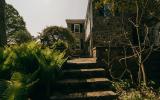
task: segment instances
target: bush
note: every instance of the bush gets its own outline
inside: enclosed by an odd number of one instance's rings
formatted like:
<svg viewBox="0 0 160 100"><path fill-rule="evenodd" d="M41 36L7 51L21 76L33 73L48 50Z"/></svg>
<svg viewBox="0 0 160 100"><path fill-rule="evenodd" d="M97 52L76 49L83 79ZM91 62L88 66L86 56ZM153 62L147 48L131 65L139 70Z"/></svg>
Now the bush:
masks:
<svg viewBox="0 0 160 100"><path fill-rule="evenodd" d="M33 87L35 83L38 84L42 84L40 85L46 86L44 90L46 90L47 91L43 91L45 96L49 95L50 90L47 90L50 88L50 84L58 77L58 73L61 67L66 60L64 57L65 53L66 52L61 52L47 48L41 49L41 45L37 43L34 42L30 42L30 43L23 44L19 46L17 45L9 47L8 47L0 53L0 80L2 80L0 83L2 85L4 85L4 83L12 83L14 84L9 84L5 90L3 88L3 93L7 94L12 90L14 90L12 94L12 98L18 100L16 95L23 92L18 92L16 91L26 90L29 92L32 85ZM10 87L14 87L17 86L18 84L18 87L10 89ZM30 94L25 92L25 95L27 95ZM38 90L33 90L39 92L41 92ZM2 93L2 92L0 88L0 93ZM6 75L7 72L7 77L3 75ZM5 99L8 100L13 100L11 99ZM25 97L24 94L23 97ZM18 99L21 100L23 99Z"/></svg>
<svg viewBox="0 0 160 100"><path fill-rule="evenodd" d="M119 100L159 100L160 96L159 97L159 92L160 91L156 92L157 90L152 88L151 86L149 87L143 85L143 83L141 87L140 85L140 88L136 86L134 86L129 80L126 80L118 82L113 82L113 86L114 86L116 90L119 95Z"/></svg>
<svg viewBox="0 0 160 100"><path fill-rule="evenodd" d="M65 42L61 40L59 40L53 44L52 48L54 48L56 50L60 50L62 52L69 49L68 46L69 45Z"/></svg>

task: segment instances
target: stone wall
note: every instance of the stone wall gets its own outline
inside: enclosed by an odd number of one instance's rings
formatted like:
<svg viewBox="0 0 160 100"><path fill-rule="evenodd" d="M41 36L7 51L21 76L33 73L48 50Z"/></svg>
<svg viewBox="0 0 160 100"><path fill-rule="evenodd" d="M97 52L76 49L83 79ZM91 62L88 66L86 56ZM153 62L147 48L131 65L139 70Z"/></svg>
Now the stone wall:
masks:
<svg viewBox="0 0 160 100"><path fill-rule="evenodd" d="M121 22L122 19L119 17L107 17L99 16L97 17L98 16L94 17L93 28L92 33L93 31L93 43L94 47L101 46L108 46L109 43L111 43L110 45L115 47L118 46L126 44L128 44L129 41L125 38L124 32L125 32L129 33L126 35L129 36L130 39L132 39L131 34L132 33L131 30L131 26L128 24L127 23L124 27L122 24L122 20Z"/></svg>

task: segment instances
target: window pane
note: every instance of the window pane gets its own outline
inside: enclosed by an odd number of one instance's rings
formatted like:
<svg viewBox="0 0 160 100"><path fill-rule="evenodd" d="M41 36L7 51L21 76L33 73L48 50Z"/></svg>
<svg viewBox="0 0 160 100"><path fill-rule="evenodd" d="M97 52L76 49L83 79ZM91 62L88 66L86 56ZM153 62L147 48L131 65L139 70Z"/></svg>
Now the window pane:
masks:
<svg viewBox="0 0 160 100"><path fill-rule="evenodd" d="M80 25L79 24L75 24L74 27L74 32L78 32L79 34L80 30Z"/></svg>

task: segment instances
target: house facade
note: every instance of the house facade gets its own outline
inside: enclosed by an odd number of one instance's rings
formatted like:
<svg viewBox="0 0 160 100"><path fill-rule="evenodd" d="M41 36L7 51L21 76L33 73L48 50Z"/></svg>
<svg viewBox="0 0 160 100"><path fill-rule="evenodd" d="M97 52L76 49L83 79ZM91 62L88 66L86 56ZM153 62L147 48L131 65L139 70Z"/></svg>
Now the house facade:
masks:
<svg viewBox="0 0 160 100"><path fill-rule="evenodd" d="M96 53L97 48L112 46L113 47L121 47L126 45L127 47L129 44L128 38L133 44L137 44L137 39L135 27L128 21L128 18L123 18L122 20L122 16L118 15L113 16L109 10L111 5L112 4L103 5L105 6L101 9L97 10L95 2L97 0L88 0L88 6L87 10L86 17L83 21L83 29L82 36L78 36L77 38L79 39L83 39L84 46L83 50L86 52L88 52L90 56L96 56L95 51ZM151 35L148 35L149 42L155 43L153 44L156 46L160 46L160 23L158 23L156 22L148 28L148 33ZM72 30L73 30L71 24L76 24L76 21L74 20L68 20L67 23L68 27ZM131 15L132 17L132 15L129 11L129 16ZM144 37L142 35L142 42ZM128 39L126 37L127 35Z"/></svg>
<svg viewBox="0 0 160 100"><path fill-rule="evenodd" d="M133 31L132 30L132 27L126 23L125 22L125 26L120 22L122 22L122 18L118 16L112 16L108 9L108 12L107 10L110 5L108 4L105 9L97 10L96 7L94 0L89 0L88 5L88 7L85 22L85 38L86 44L88 48L88 53L89 51L91 56L96 56L95 52L96 48L102 47L106 47L110 45L112 45L112 47L115 47L120 46L126 44L126 42L128 42L125 38L124 34L123 33L124 28L129 32ZM105 13L103 13L104 11L101 10L106 10ZM132 37L131 34L127 34L131 36L128 37ZM128 21L123 20L126 22Z"/></svg>
<svg viewBox="0 0 160 100"><path fill-rule="evenodd" d="M74 38L75 38L75 42L72 48L74 50L79 51L82 55L84 50L85 46L84 48L85 40L85 33L84 26L85 20L83 19L66 19L67 26L70 31L71 31Z"/></svg>

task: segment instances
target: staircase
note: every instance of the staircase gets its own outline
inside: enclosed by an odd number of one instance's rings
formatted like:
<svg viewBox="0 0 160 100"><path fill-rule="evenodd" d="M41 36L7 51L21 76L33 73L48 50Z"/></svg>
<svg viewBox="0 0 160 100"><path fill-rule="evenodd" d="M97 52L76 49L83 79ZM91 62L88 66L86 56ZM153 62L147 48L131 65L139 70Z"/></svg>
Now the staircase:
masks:
<svg viewBox="0 0 160 100"><path fill-rule="evenodd" d="M113 100L117 98L117 96L113 91L112 84L106 77L106 73L104 68L102 67L97 66L97 64L92 62L86 63L88 62L83 63L79 62L78 63L70 62L72 63L68 63L62 70L63 75L62 76L60 80L56 82L54 90L53 96L50 97L51 100Z"/></svg>

